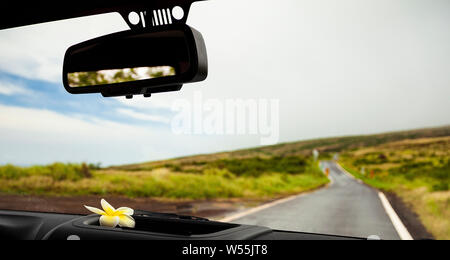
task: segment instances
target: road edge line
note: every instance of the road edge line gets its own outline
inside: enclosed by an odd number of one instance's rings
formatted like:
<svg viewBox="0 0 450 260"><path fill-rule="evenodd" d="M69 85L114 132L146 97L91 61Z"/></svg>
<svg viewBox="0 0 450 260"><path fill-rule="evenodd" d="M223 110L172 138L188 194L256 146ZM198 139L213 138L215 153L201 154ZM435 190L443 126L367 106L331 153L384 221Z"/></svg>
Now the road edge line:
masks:
<svg viewBox="0 0 450 260"><path fill-rule="evenodd" d="M386 212L395 228L398 234L402 240L414 240L413 238L399 217L391 205L389 201L383 192L379 192L378 195Z"/></svg>
<svg viewBox="0 0 450 260"><path fill-rule="evenodd" d="M230 222L258 212L272 207L281 204L285 203L297 198L307 195L311 194L320 190L328 188L332 185L333 185L334 181L331 177L332 176L328 176L330 183L327 184L314 190L304 192L300 194L295 195L268 203L262 205L257 207L252 208L248 210L223 218L217 221L224 222Z"/></svg>
<svg viewBox="0 0 450 260"><path fill-rule="evenodd" d="M365 183L361 180L357 178L353 175L348 172L337 162L334 164L338 165L336 166L349 177L361 184L363 184Z"/></svg>
<svg viewBox="0 0 450 260"><path fill-rule="evenodd" d="M387 198L383 192L379 191L378 190L378 195L385 210L385 211L390 219L395 229L402 240L414 240L396 212L395 211ZM348 172L338 163L336 163L336 164L341 171L342 171L347 175L361 183L365 183L363 181L357 178Z"/></svg>

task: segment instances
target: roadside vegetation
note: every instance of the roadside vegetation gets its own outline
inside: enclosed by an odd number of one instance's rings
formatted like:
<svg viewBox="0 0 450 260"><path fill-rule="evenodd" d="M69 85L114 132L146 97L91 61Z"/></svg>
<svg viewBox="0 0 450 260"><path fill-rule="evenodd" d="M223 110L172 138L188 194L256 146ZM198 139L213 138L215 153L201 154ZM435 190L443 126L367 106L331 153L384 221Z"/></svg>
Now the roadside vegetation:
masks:
<svg viewBox="0 0 450 260"><path fill-rule="evenodd" d="M425 138L392 142L377 146L352 150L341 155L341 165L358 178L370 185L382 190L395 193L415 211L429 231L438 239L450 239L450 137L440 137L436 138Z"/></svg>
<svg viewBox="0 0 450 260"><path fill-rule="evenodd" d="M91 195L115 195L131 197L167 198L178 199L252 198L270 198L290 195L317 188L328 183L328 180L319 169L318 165L307 158L296 156L291 157L220 159L206 162L196 161L189 163L172 160L156 166L143 168L133 167L127 169L113 168L99 169L96 165L58 163L46 166L19 167L10 165L0 167L0 192L10 194L64 196Z"/></svg>

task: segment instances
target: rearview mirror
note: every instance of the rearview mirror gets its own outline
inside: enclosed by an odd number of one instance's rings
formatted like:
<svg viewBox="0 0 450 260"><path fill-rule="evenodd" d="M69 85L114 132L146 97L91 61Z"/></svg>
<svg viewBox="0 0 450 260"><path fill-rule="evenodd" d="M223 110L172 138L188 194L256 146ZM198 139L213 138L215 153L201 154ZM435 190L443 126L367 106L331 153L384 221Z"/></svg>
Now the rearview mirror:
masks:
<svg viewBox="0 0 450 260"><path fill-rule="evenodd" d="M106 97L119 96L125 96L129 98L135 95L149 96L154 93L180 90L183 84L206 80L208 69L206 48L202 35L194 29L186 25L177 24L156 27L151 30L125 31L90 40L73 46L67 50L64 61L63 82L67 91L72 94L99 93Z"/></svg>

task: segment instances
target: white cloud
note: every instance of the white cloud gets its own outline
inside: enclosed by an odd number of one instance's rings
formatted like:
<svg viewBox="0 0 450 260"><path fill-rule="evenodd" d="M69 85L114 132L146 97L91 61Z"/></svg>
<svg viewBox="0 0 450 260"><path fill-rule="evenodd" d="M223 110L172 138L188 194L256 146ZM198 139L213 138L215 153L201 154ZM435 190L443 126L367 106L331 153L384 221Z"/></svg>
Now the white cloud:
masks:
<svg viewBox="0 0 450 260"><path fill-rule="evenodd" d="M128 109L120 108L116 111L120 114L136 119L140 120L156 122L160 123L169 124L170 122L170 118L168 118L160 116L148 114L137 112L131 109Z"/></svg>
<svg viewBox="0 0 450 260"><path fill-rule="evenodd" d="M31 94L31 90L26 89L26 88L21 85L17 84L14 84L10 82L4 81L0 81L0 95L6 95L8 96L20 94L24 94L26 95Z"/></svg>
<svg viewBox="0 0 450 260"><path fill-rule="evenodd" d="M78 162L82 161L99 162L106 164L119 164L154 159L160 159L170 157L169 152L163 148L168 146L165 142L170 134L160 130L133 126L95 118L88 120L83 120L77 117L73 117L42 109L32 109L0 105L0 163L34 164L49 163L55 161L67 161Z"/></svg>

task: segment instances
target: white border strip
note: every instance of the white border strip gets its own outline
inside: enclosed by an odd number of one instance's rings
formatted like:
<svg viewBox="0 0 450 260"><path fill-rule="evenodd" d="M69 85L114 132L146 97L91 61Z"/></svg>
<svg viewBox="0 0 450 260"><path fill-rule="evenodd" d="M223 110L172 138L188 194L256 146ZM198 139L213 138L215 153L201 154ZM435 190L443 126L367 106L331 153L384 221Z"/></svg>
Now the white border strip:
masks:
<svg viewBox="0 0 450 260"><path fill-rule="evenodd" d="M402 240L413 240L413 238L410 234L407 229L402 222L389 202L384 193L380 192L379 191L378 195L382 203L385 210L396 230Z"/></svg>

